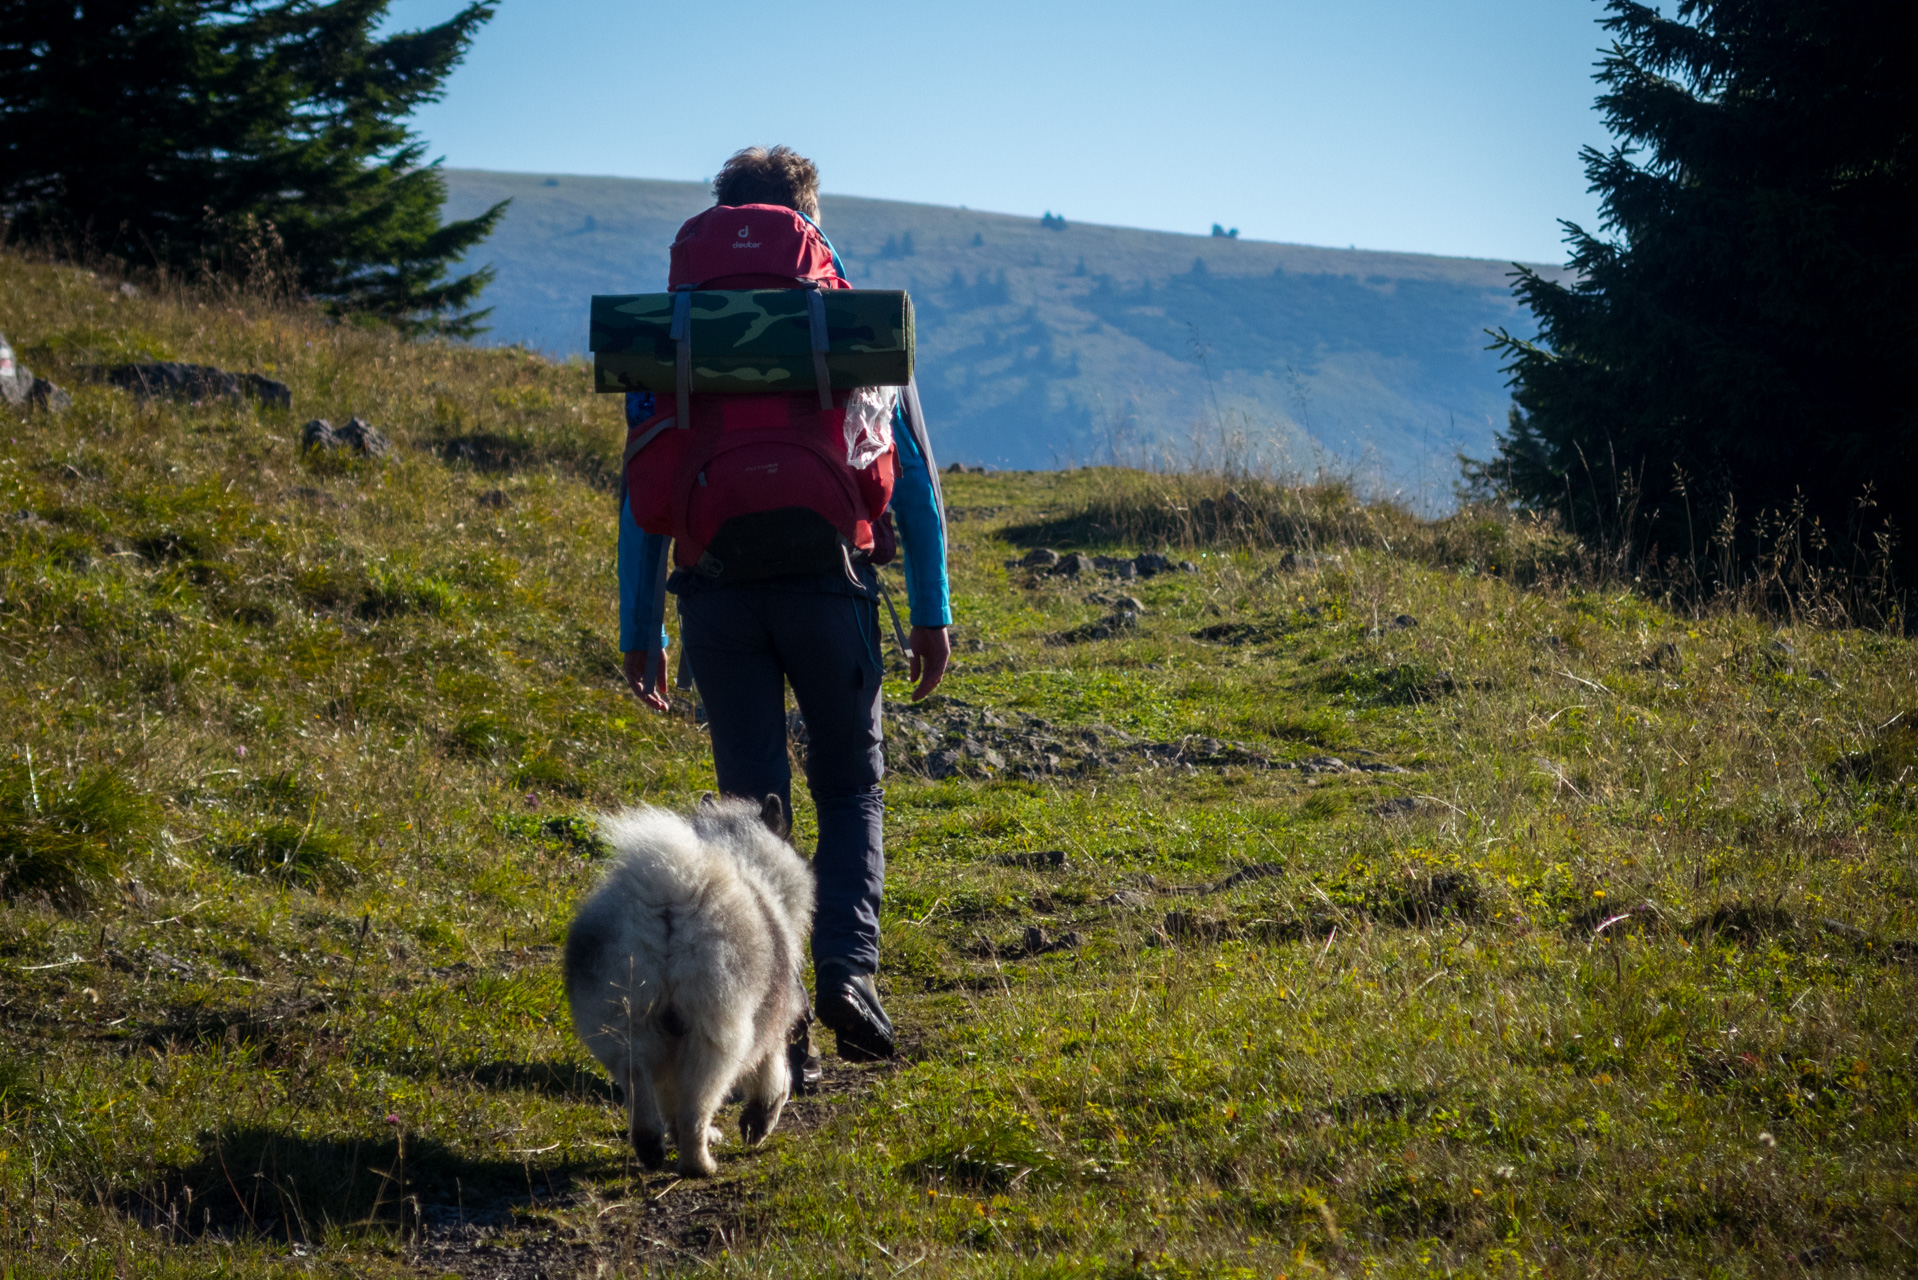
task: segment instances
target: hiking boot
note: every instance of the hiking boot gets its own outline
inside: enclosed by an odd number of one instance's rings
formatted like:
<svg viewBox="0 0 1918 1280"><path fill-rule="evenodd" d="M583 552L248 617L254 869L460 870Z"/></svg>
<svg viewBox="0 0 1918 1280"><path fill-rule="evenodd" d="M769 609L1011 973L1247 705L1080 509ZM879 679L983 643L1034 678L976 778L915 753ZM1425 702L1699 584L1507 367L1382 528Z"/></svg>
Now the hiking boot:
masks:
<svg viewBox="0 0 1918 1280"><path fill-rule="evenodd" d="M855 973L842 964L829 964L817 970L817 1007L819 1020L835 1032L838 1056L850 1062L867 1062L891 1058L895 1052L894 1029L881 1004L871 975Z"/></svg>
<svg viewBox="0 0 1918 1280"><path fill-rule="evenodd" d="M813 1044L810 1032L813 1016L809 1007L794 1024L789 1034L788 1053L792 1095L796 1097L812 1095L818 1093L823 1073L821 1059Z"/></svg>

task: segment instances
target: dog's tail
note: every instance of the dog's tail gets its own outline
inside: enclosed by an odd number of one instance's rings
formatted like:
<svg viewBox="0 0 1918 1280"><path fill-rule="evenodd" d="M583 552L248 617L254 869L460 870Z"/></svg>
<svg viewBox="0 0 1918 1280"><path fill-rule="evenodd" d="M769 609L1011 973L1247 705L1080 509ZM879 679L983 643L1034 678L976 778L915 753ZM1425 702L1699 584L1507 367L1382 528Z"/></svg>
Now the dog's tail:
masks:
<svg viewBox="0 0 1918 1280"><path fill-rule="evenodd" d="M597 817L599 830L614 854L614 864L608 875L624 878L628 889L650 907L666 909L695 900L714 873L711 857L686 819L665 809L643 806Z"/></svg>

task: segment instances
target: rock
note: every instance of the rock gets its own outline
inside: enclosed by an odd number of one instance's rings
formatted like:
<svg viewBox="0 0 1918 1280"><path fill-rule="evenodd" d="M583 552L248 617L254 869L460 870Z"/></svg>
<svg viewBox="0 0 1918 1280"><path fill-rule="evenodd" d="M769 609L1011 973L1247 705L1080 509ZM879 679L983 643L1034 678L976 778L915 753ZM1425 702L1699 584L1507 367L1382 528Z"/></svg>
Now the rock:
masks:
<svg viewBox="0 0 1918 1280"><path fill-rule="evenodd" d="M1309 774L1344 772L1350 768L1345 762L1335 757L1321 755L1298 761L1296 767L1302 772Z"/></svg>
<svg viewBox="0 0 1918 1280"><path fill-rule="evenodd" d="M1370 812L1376 816L1406 816L1418 811L1422 806L1420 801L1411 797L1396 797L1381 802L1371 807Z"/></svg>
<svg viewBox="0 0 1918 1280"><path fill-rule="evenodd" d="M1342 564L1342 557L1337 555L1328 555L1308 554L1288 551L1281 557L1278 568L1284 572L1306 571L1330 568L1339 568Z"/></svg>
<svg viewBox="0 0 1918 1280"><path fill-rule="evenodd" d="M1147 552L1136 556L1133 562L1140 577L1150 577L1160 573L1173 571L1176 567L1173 561L1164 555L1156 552Z"/></svg>
<svg viewBox="0 0 1918 1280"><path fill-rule="evenodd" d="M345 426L335 429L329 421L322 419L311 420L303 426L301 438L303 450L346 450L365 457L377 458L386 456L390 451L390 443L384 434L360 418L354 417Z"/></svg>
<svg viewBox="0 0 1918 1280"><path fill-rule="evenodd" d="M71 407L72 401L69 393L57 385L44 378L35 376L32 381L28 394L28 401L35 407L56 413L63 412Z"/></svg>
<svg viewBox="0 0 1918 1280"><path fill-rule="evenodd" d="M1285 869L1281 863L1258 863L1246 866L1231 873L1210 887L1208 891L1212 893L1224 892L1248 882L1283 875Z"/></svg>
<svg viewBox="0 0 1918 1280"><path fill-rule="evenodd" d="M934 752L927 757L926 766L928 776L937 781L958 776L962 759L960 752L947 749Z"/></svg>
<svg viewBox="0 0 1918 1280"><path fill-rule="evenodd" d="M1097 591L1086 596L1086 603L1099 606L1109 606L1119 611L1128 611L1139 614L1145 613L1145 605L1135 597L1108 591Z"/></svg>
<svg viewBox="0 0 1918 1280"><path fill-rule="evenodd" d="M997 860L1001 865L1013 867L1060 870L1069 866L1069 859L1066 850L1054 849L1048 850L1001 855Z"/></svg>
<svg viewBox="0 0 1918 1280"><path fill-rule="evenodd" d="M494 509L502 509L510 506L510 501L506 493L499 489L492 489L478 495L476 501L482 507Z"/></svg>
<svg viewBox="0 0 1918 1280"><path fill-rule="evenodd" d="M1183 560L1178 563L1177 567L1179 572L1195 573L1199 571L1199 566L1195 563L1188 560Z"/></svg>
<svg viewBox="0 0 1918 1280"><path fill-rule="evenodd" d="M1403 630L1417 628L1419 624L1416 618L1408 614L1400 614L1393 619L1391 625L1395 629Z"/></svg>
<svg viewBox="0 0 1918 1280"><path fill-rule="evenodd" d="M1381 762L1368 762L1347 766L1352 770L1362 772L1382 774L1402 774L1411 772L1403 767Z"/></svg>
<svg viewBox="0 0 1918 1280"><path fill-rule="evenodd" d="M1116 906L1131 909L1143 908L1148 905L1149 899L1144 893L1130 889L1122 889L1098 901L1100 905Z"/></svg>
<svg viewBox="0 0 1918 1280"><path fill-rule="evenodd" d="M1015 562L1016 566L1030 568L1051 568L1059 563L1060 556L1055 550L1045 547L1038 547L1030 551L1022 558Z"/></svg>
<svg viewBox="0 0 1918 1280"><path fill-rule="evenodd" d="M1083 936L1076 932L1070 932L1054 937L1038 926L1029 926L1024 930L1020 950L1025 956L1034 956L1075 949L1083 944Z"/></svg>
<svg viewBox="0 0 1918 1280"><path fill-rule="evenodd" d="M952 474L957 475L968 474L969 470L963 463L955 461L945 469L947 474Z"/></svg>
<svg viewBox="0 0 1918 1280"><path fill-rule="evenodd" d="M169 361L109 366L98 370L105 381L141 399L165 399L197 403L215 399L226 399L235 403L249 397L269 407L290 408L292 401L290 389L285 383L256 374L236 374L211 366Z"/></svg>
<svg viewBox="0 0 1918 1280"><path fill-rule="evenodd" d="M1200 916L1195 913L1174 911L1167 914L1164 919L1164 932L1171 938L1189 938L1197 940L1217 940L1228 936L1231 931L1227 922Z"/></svg>
<svg viewBox="0 0 1918 1280"><path fill-rule="evenodd" d="M1136 611L1120 609L1107 617L1049 637L1047 643L1055 645L1071 644L1108 639L1121 630L1137 627L1140 616Z"/></svg>
<svg viewBox="0 0 1918 1280"><path fill-rule="evenodd" d="M4 336L0 334L0 402L11 406L37 408L57 413L70 408L72 399L67 392L47 379L34 376L17 358Z"/></svg>
<svg viewBox="0 0 1918 1280"><path fill-rule="evenodd" d="M1053 575L1077 578L1083 574L1094 572L1096 567L1091 557L1076 553L1061 557L1052 565L1050 571Z"/></svg>

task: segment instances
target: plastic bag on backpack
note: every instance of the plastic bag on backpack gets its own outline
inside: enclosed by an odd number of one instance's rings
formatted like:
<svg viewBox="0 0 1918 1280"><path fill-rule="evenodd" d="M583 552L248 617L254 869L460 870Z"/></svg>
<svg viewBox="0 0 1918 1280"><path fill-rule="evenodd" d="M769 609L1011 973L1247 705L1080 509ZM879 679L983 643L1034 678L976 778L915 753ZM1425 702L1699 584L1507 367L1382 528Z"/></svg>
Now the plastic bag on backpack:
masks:
<svg viewBox="0 0 1918 1280"><path fill-rule="evenodd" d="M893 448L892 425L899 398L899 387L874 386L856 388L849 393L844 422L847 463L852 470L861 470Z"/></svg>

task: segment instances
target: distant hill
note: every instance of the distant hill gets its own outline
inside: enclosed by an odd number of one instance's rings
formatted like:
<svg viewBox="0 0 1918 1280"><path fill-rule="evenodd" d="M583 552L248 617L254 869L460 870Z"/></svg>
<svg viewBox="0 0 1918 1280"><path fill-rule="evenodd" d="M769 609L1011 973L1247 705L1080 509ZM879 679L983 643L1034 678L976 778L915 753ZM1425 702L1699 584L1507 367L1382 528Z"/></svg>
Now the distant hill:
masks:
<svg viewBox="0 0 1918 1280"><path fill-rule="evenodd" d="M1308 468L1321 459L1359 467L1372 481L1442 500L1457 450L1484 452L1509 400L1482 330L1525 321L1509 294L1510 263L1171 234L833 195L822 200L822 223L860 286L909 289L918 313L921 384L942 458L1021 469L1219 449L1221 436ZM708 188L694 183L448 170L448 216L467 216L504 197L514 202L496 234L472 256L500 272L485 300L495 307L491 337L565 354L584 351L589 295L662 288L672 232L711 199Z"/></svg>

